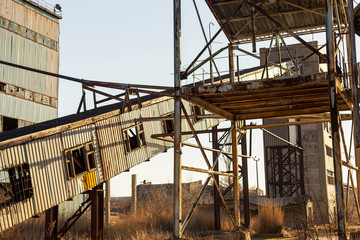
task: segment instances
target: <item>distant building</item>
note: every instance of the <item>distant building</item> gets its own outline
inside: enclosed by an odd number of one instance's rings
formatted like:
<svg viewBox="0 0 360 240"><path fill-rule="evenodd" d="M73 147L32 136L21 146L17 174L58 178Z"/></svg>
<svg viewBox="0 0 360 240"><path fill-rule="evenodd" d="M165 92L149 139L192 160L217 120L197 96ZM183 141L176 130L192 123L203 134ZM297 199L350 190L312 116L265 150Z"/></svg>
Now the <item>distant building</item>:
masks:
<svg viewBox="0 0 360 240"><path fill-rule="evenodd" d="M59 63L59 21L61 18L57 9L53 6L47 4L43 6L38 4L40 1L20 0L10 0L6 1L0 1L0 59L9 62L51 72L58 73ZM56 118L58 113L58 79L53 77L34 73L27 71L3 65L0 65L0 132L9 130Z"/></svg>
<svg viewBox="0 0 360 240"><path fill-rule="evenodd" d="M270 128L268 130L285 140L298 145L304 149L302 150L288 144L264 132L264 142L266 185L266 190L267 196L272 198L291 197L309 194L313 203L315 222L322 223L332 223L336 218L336 207L334 169L332 150L331 127L329 123L320 123L316 124L309 124L297 126ZM306 75L318 73L325 70L317 55L315 54L298 66L299 71L299 75ZM313 52L300 44L286 46L294 59L296 55L300 61ZM280 55L275 48L272 51L269 58L271 62L279 62L279 55L285 62L285 59L289 60L289 56L285 47L282 45ZM283 123L297 120L277 119L263 119L263 124L278 123ZM265 63L266 49L261 49L261 62ZM313 47L318 48L317 42L309 42Z"/></svg>

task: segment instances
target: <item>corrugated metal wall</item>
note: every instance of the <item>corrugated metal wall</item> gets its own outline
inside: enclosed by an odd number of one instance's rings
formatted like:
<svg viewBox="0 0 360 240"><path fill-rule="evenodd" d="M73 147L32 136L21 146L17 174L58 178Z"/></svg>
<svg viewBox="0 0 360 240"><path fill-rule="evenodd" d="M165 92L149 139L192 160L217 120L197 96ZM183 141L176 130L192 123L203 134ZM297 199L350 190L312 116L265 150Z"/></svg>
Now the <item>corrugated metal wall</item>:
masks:
<svg viewBox="0 0 360 240"><path fill-rule="evenodd" d="M144 117L158 117L173 112L173 99L163 97L164 100L133 111L113 116L95 123L72 129L12 147L0 150L0 171L28 162L33 190L33 196L22 201L0 209L0 231L10 227L80 194L93 187L162 152L166 149L172 147L172 144L150 138L152 134L163 133L161 121L143 122L146 145L128 153L125 152L123 136L123 130L136 124L135 120ZM67 169L65 155L66 150L81 146L90 142L94 144L96 169L89 172L85 172L69 179L67 175ZM196 130L205 130L221 122L218 118L196 122L195 126ZM183 118L183 131L190 131L189 125ZM189 115L191 114L191 104L184 102ZM185 135L182 140L190 139L191 135Z"/></svg>

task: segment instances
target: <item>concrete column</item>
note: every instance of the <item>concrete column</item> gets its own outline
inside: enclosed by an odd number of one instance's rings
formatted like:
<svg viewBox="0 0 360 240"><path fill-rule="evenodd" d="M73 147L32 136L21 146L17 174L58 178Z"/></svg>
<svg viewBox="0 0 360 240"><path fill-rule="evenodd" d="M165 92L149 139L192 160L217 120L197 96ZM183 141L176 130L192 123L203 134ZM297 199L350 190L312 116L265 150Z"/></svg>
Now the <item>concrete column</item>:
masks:
<svg viewBox="0 0 360 240"><path fill-rule="evenodd" d="M131 204L131 209L133 213L136 213L137 211L137 183L136 185L137 179L136 174L133 174L132 177L132 187Z"/></svg>

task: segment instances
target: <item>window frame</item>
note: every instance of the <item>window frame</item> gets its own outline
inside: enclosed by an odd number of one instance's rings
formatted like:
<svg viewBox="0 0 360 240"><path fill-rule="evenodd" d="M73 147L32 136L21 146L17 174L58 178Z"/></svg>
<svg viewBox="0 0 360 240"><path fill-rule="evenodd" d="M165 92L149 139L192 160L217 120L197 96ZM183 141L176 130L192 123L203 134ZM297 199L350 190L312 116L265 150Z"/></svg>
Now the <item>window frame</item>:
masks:
<svg viewBox="0 0 360 240"><path fill-rule="evenodd" d="M205 115L205 109L199 106L192 104L191 107L191 111L192 115ZM193 124L194 124L204 119L196 117L195 117L193 119Z"/></svg>
<svg viewBox="0 0 360 240"><path fill-rule="evenodd" d="M0 204L0 209L4 207L8 206L12 203L18 203L30 198L34 196L34 192L31 179L30 168L28 163L23 163L7 169L2 170L0 171L6 173L8 181L1 181L0 183L3 190L8 192L9 194L8 198L1 199ZM7 183L8 187L3 184ZM7 180L5 178L0 180Z"/></svg>
<svg viewBox="0 0 360 240"><path fill-rule="evenodd" d="M170 120L162 120L161 124L162 126L163 133L167 134L168 133L174 133L175 128L174 123L174 119ZM161 117L165 117L174 116L174 112L171 112L166 114L161 116ZM171 125L172 125L172 129L174 129L170 132L168 131L168 127L166 126Z"/></svg>
<svg viewBox="0 0 360 240"><path fill-rule="evenodd" d="M146 146L145 133L143 123L137 123L139 124L132 125L126 128L122 129L122 137L123 137L125 153L130 153L142 148ZM131 138L128 132L129 130L134 129L135 127L135 134L137 145L135 148L132 148L131 145Z"/></svg>
<svg viewBox="0 0 360 240"><path fill-rule="evenodd" d="M87 142L85 144L71 148L65 150L64 154L67 174L68 180L70 180L81 176L92 171L97 169L97 163L94 144L93 142ZM76 173L75 165L73 155L72 153L77 150L81 150L84 160L85 170L79 173ZM91 167L90 160L89 156L93 154L93 167Z"/></svg>

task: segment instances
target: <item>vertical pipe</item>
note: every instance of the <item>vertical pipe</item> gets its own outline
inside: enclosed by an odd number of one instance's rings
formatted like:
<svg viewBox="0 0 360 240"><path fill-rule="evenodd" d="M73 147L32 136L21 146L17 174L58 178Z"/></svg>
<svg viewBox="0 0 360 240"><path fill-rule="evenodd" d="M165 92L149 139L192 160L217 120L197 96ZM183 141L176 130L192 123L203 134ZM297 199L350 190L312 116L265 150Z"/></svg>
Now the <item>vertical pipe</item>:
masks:
<svg viewBox="0 0 360 240"><path fill-rule="evenodd" d="M230 82L232 85L235 81L235 75L234 58L234 48L231 44L230 42L230 46L228 52L229 50L229 68Z"/></svg>
<svg viewBox="0 0 360 240"><path fill-rule="evenodd" d="M98 201L98 230L98 239L104 239L104 193L102 183L101 185L101 189L98 189L97 193Z"/></svg>
<svg viewBox="0 0 360 240"><path fill-rule="evenodd" d="M99 231L98 233L99 227L99 218L98 211L99 205L97 189L94 189L90 191L91 205L91 239L96 240L98 239L98 237Z"/></svg>
<svg viewBox="0 0 360 240"><path fill-rule="evenodd" d="M110 184L110 180L107 180L105 184L105 195L106 193L105 198L105 220L106 224L109 224L110 222L110 210L111 212L110 205L110 193L111 189Z"/></svg>
<svg viewBox="0 0 360 240"><path fill-rule="evenodd" d="M214 183L213 187L214 203L214 218L215 230L219 230L221 229L220 216L220 199L218 191ZM216 126L212 128L212 148L215 149L219 149L219 145L217 135L217 126ZM217 152L213 152L213 169L214 171L218 171L219 169L218 165L218 161L216 161L217 157L218 153ZM214 175L215 180L218 182L219 182L219 175Z"/></svg>
<svg viewBox="0 0 360 240"><path fill-rule="evenodd" d="M246 228L249 228L250 226L250 222L249 203L249 196L248 177L248 170L247 163L248 159L246 157L242 157L242 169L241 167L242 172L243 188L244 208L244 224ZM242 138L241 145L242 153L243 155L247 155L247 147L246 134L244 134Z"/></svg>
<svg viewBox="0 0 360 240"><path fill-rule="evenodd" d="M58 205L55 206L45 211L45 238L46 240L50 240L55 239L58 229Z"/></svg>
<svg viewBox="0 0 360 240"><path fill-rule="evenodd" d="M174 0L174 66L174 129L174 239L182 239L182 224L181 226L182 218L181 187L181 71L181 6L181 0Z"/></svg>
<svg viewBox="0 0 360 240"><path fill-rule="evenodd" d="M350 49L350 54L351 76L352 97L353 101L353 111L352 116L354 128L353 133L354 137L355 153L356 166L360 168L360 117L359 112L358 79L357 59L356 54L356 45L355 36L354 23L353 0L348 0L348 21L349 21L348 25L349 37L347 38L348 42L348 49ZM360 171L356 171L357 186L360 186ZM360 196L360 187L358 187L358 196Z"/></svg>
<svg viewBox="0 0 360 240"><path fill-rule="evenodd" d="M240 82L240 71L239 60L239 56L236 56L237 68L237 82Z"/></svg>
<svg viewBox="0 0 360 240"><path fill-rule="evenodd" d="M343 192L342 177L340 142L338 116L339 112L338 109L336 93L335 64L335 58L334 54L335 50L334 44L333 19L333 0L326 0L325 17L326 15L326 26L327 54L328 58L327 61L328 69L329 91L330 112L331 116L332 138L334 163L335 181L337 209L338 236L340 240L347 240L346 229L346 224L344 210Z"/></svg>
<svg viewBox="0 0 360 240"><path fill-rule="evenodd" d="M233 175L234 173L233 182L233 192L234 218L236 227L239 228L240 226L240 206L239 185L239 175L238 158L237 133L237 127L236 122L232 121L232 129L231 133L232 141L232 146L233 166Z"/></svg>
<svg viewBox="0 0 360 240"><path fill-rule="evenodd" d="M253 7L252 7L250 11L251 23L252 39L252 50L254 54L256 51L256 43L255 28L255 24L254 11L255 11Z"/></svg>
<svg viewBox="0 0 360 240"><path fill-rule="evenodd" d="M300 151L299 162L300 167L299 165L300 185L300 191L301 195L303 195L305 194L305 190L304 173L304 155L302 150ZM301 125L298 125L297 128L297 145L300 147L302 147L302 142ZM295 121L300 121L300 119L298 119Z"/></svg>
<svg viewBox="0 0 360 240"><path fill-rule="evenodd" d="M282 76L282 57L281 53L280 38L280 33L278 32L276 32L276 42L278 54L280 69L280 76Z"/></svg>
<svg viewBox="0 0 360 240"><path fill-rule="evenodd" d="M132 212L136 214L137 210L137 189L136 180L137 182L136 174L132 174L132 189L131 204Z"/></svg>

